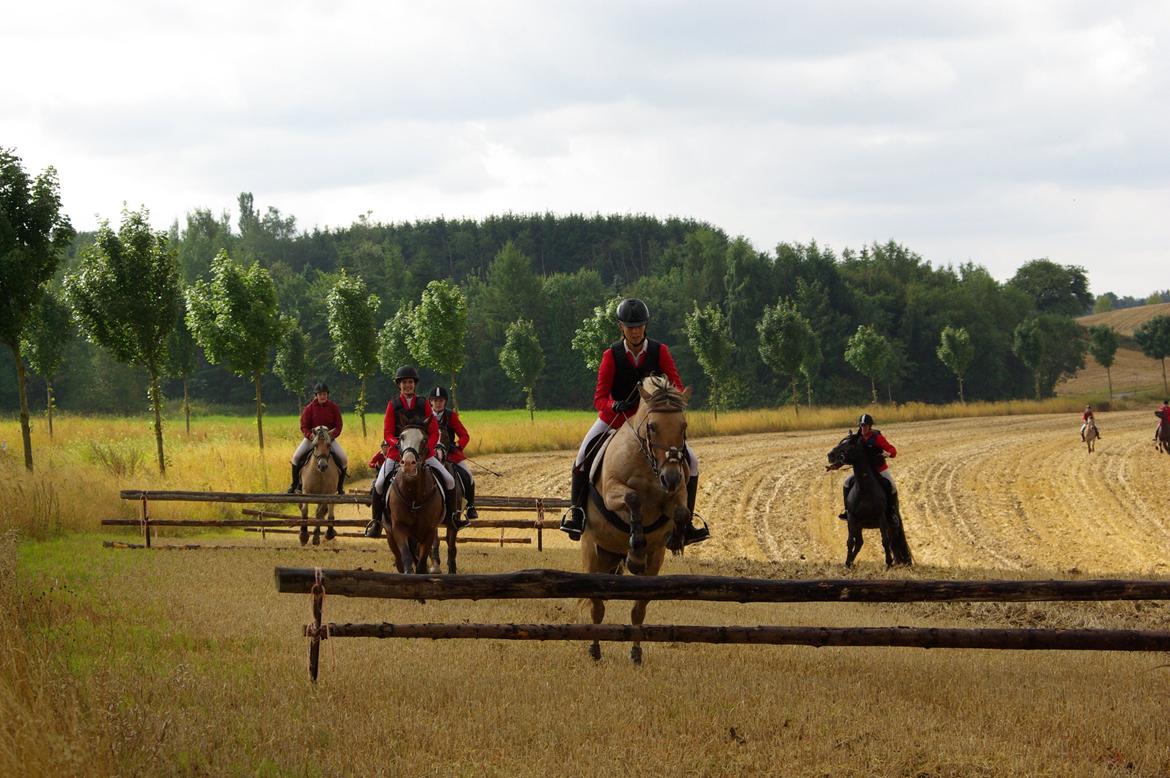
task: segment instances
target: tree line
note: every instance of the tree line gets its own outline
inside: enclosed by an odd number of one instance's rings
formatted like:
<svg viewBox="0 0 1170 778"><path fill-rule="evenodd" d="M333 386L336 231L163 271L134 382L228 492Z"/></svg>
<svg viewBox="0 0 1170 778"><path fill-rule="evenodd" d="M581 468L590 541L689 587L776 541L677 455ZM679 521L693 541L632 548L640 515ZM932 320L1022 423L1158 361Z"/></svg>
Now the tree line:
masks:
<svg viewBox="0 0 1170 778"><path fill-rule="evenodd" d="M55 170L31 178L11 149L0 156L0 289L8 305L0 331L12 369L1 370L0 403L21 409L22 426L27 427L26 363L43 386L49 414L57 403L79 411L136 412L144 396L154 418L160 468L165 466L161 423L163 397L181 395L188 430L192 396L205 404L254 407L260 447L266 402L300 403L315 380L328 380L335 398L359 412L384 407L396 366L412 361L424 369L424 384L448 383L463 407L589 407L600 352L617 337L612 314L619 296L639 296L651 306L650 336L668 342L698 405L720 409L755 406L998 399L1051 394L1058 380L1082 367L1088 349L1108 369L1108 340L1086 334L1072 319L1095 305L1084 269L1043 259L1027 261L1002 284L975 263L937 267L894 240L836 252L816 243L781 243L768 253L701 221L643 216L505 215L485 219L379 224L364 216L348 227L298 232L294 218L270 207L261 215L249 193L240 194L238 222L199 208L165 232L151 229L147 209L123 212L120 224L77 236L63 216ZM1170 335L1153 326L1137 340L1152 357L1165 359Z"/></svg>

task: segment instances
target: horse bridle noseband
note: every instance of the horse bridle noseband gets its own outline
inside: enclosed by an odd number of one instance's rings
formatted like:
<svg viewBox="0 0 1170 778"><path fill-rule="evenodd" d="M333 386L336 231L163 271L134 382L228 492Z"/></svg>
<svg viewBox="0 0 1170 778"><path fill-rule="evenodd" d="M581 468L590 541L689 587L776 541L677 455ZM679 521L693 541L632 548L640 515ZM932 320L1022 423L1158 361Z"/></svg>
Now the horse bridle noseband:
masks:
<svg viewBox="0 0 1170 778"><path fill-rule="evenodd" d="M649 417L651 413L682 413L683 409L675 408L667 408L665 409L648 409L646 416L634 431L640 450L647 461L651 470L656 477L661 478L661 468L673 462L681 466L684 459L684 455L686 436L685 429L683 433L684 441L683 447L665 446L655 443L652 438L653 431L649 426ZM667 453L661 466L653 454L654 451L663 451ZM640 428L646 424L646 434L644 438L640 433Z"/></svg>

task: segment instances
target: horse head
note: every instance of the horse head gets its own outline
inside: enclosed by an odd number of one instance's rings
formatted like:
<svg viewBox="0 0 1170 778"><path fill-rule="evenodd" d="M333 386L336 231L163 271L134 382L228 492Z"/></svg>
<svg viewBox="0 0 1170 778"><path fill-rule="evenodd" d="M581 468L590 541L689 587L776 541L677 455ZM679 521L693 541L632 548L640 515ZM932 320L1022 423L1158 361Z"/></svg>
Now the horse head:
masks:
<svg viewBox="0 0 1170 778"><path fill-rule="evenodd" d="M413 478L417 475L420 462L425 460L427 456L426 447L426 435L421 427L409 426L404 429L399 437L399 448L402 456L401 461L401 468L407 478Z"/></svg>
<svg viewBox="0 0 1170 778"><path fill-rule="evenodd" d="M838 469L847 465L853 465L860 464L864 459L864 445L859 432L849 431L834 448L829 451L827 457L829 469Z"/></svg>
<svg viewBox="0 0 1170 778"><path fill-rule="evenodd" d="M324 473L328 468L332 438L328 427L324 426L317 426L312 430L313 440L313 454L314 464L318 471Z"/></svg>
<svg viewBox="0 0 1170 778"><path fill-rule="evenodd" d="M639 386L641 401L633 421L634 433L651 470L658 477L661 488L668 494L674 494L686 480L686 469L687 457L685 453L687 423L685 413L691 394L691 388L679 392L665 376L648 376Z"/></svg>

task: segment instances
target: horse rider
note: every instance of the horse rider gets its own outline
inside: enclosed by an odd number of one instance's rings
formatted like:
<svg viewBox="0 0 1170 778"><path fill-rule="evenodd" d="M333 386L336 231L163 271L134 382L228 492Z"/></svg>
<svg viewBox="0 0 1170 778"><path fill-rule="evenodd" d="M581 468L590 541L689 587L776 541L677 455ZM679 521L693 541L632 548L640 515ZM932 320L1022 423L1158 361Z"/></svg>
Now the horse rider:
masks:
<svg viewBox="0 0 1170 778"><path fill-rule="evenodd" d="M1082 442L1085 442L1085 433L1089 423L1092 422L1096 427L1096 424L1093 410L1091 405L1087 405L1082 415L1082 426L1080 429L1080 434ZM1102 438L1098 426L1097 431L1097 437Z"/></svg>
<svg viewBox="0 0 1170 778"><path fill-rule="evenodd" d="M1160 431L1163 425L1170 425L1170 399L1164 399L1160 408L1153 413L1160 419L1154 433L1154 441L1158 441Z"/></svg>
<svg viewBox="0 0 1170 778"><path fill-rule="evenodd" d="M876 468L882 485L888 495L887 517L900 516L897 487L891 474L886 459L897 457L897 450L885 437L880 430L873 429L874 419L869 413L863 413L859 418L859 432L868 453L872 454L880 452L881 458L880 466ZM850 474L846 479L843 486L843 496L846 503L849 491L854 481L854 475ZM841 519L848 519L847 509L837 516Z"/></svg>
<svg viewBox="0 0 1170 778"><path fill-rule="evenodd" d="M417 395L416 391L419 374L413 366L406 365L398 368L394 379L400 394L389 401L384 418L384 441L387 445L387 453L372 488L372 518L365 530L365 537L380 537L385 505L386 490L399 466L402 454L398 449L398 437L407 426L419 426L427 431L427 451L432 452L425 463L439 478L444 486L444 500L453 515L457 510L454 498L454 480L437 457L443 454L436 451L439 438L439 429L430 404L426 399ZM457 516L452 515L452 519L457 521Z"/></svg>
<svg viewBox="0 0 1170 778"><path fill-rule="evenodd" d="M348 460L347 456L337 441L342 431L342 416L338 405L329 399L329 388L324 382L317 382L314 387L314 398L304 408L300 417L300 427L303 434L303 438L291 458L292 482L286 493L292 494L297 492L300 487L300 470L312 448L313 429L320 426L328 427L332 438L331 451L340 471L337 492L342 494Z"/></svg>
<svg viewBox="0 0 1170 778"><path fill-rule="evenodd" d="M448 409L449 393L444 386L437 386L427 395L441 433L447 431L447 440L451 441L451 448L446 453L446 461L451 463L457 476L463 484L466 505L464 515L466 521L459 526L465 526L467 522L479 518L474 504L475 484L464 450L470 439L470 435L455 409ZM443 449L441 442L438 448Z"/></svg>
<svg viewBox="0 0 1170 778"><path fill-rule="evenodd" d="M571 505L562 518L560 528L574 540L579 540L585 526L585 508L589 485L589 474L595 454L607 431L618 429L635 414L640 403L639 387L642 380L651 374L665 374L678 391L685 389L669 349L665 344L645 337L650 315L648 307L641 299L628 298L620 301L615 312L622 338L604 351L599 367L594 399L598 417L583 439L572 468ZM688 446L686 450L688 460L687 505L690 515L684 534L684 545L699 542L710 537L707 526L694 527L693 513L696 500L699 466L696 456Z"/></svg>

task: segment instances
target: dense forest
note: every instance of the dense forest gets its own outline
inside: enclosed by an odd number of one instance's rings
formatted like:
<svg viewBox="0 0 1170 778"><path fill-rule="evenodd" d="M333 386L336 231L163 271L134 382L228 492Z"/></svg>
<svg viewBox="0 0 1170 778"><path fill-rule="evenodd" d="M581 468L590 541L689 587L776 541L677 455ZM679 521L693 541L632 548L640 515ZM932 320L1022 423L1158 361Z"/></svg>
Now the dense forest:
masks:
<svg viewBox="0 0 1170 778"><path fill-rule="evenodd" d="M249 193L240 194L235 225L228 213L198 209L170 228L166 245L176 255L184 288L208 280L217 253L268 270L281 312L303 328L310 373L302 394L317 379L328 381L341 407L352 408L358 397L359 378L336 367L327 303L340 277L360 278L376 299L372 318L379 328L405 306L416 306L429 282L444 278L460 288L466 300L467 328L463 364L457 375L459 405L472 408L521 407L524 389L504 372L499 355L510 324L520 319L532 322L544 360L532 391L537 408L589 408L595 376L571 343L581 323L620 294L642 297L651 309L650 335L669 344L685 381L694 386L697 406L710 402L712 382L688 336L687 318L700 310L713 311L729 336L730 360L712 370L725 407L774 406L788 401L796 381L795 367L783 374L761 356L759 323L766 309L780 305L808 324L817 358L804 363L799 385L802 403L866 403L875 388L881 402L954 401L958 392L957 374L939 358L940 333L946 328L963 328L971 344L964 386L966 400L999 399L1049 393L1059 376L1083 363L1084 347L1077 328L1061 328L1074 316L1127 300L1091 296L1083 269L1040 259L1023 262L1012 280L999 283L980 265L938 266L894 241L834 251L816 243L783 243L765 250L699 220L631 215L497 215L481 221L439 219L386 225L363 218L345 228L298 231L295 219L270 206L261 213ZM123 365L80 336L72 323L61 325L66 355L52 383L57 406L70 411L144 412L149 381L142 370ZM243 410L252 406L253 385L197 353L188 391L198 407ZM870 377L843 356L860 327L883 337L886 351ZM1069 353L1050 357L1047 366L1027 363L1017 340L1025 321L1048 333L1050 352L1068 340ZM84 263L96 234L80 233L74 238L52 284L58 286ZM292 412L299 402L269 368L261 379L268 409ZM8 349L0 352L0 409L17 409L16 372ZM366 405L377 413L394 388L384 368L368 380ZM44 378L31 371L28 385L33 410L45 407ZM162 386L171 403L182 391L170 378ZM424 388L447 379L424 369Z"/></svg>

